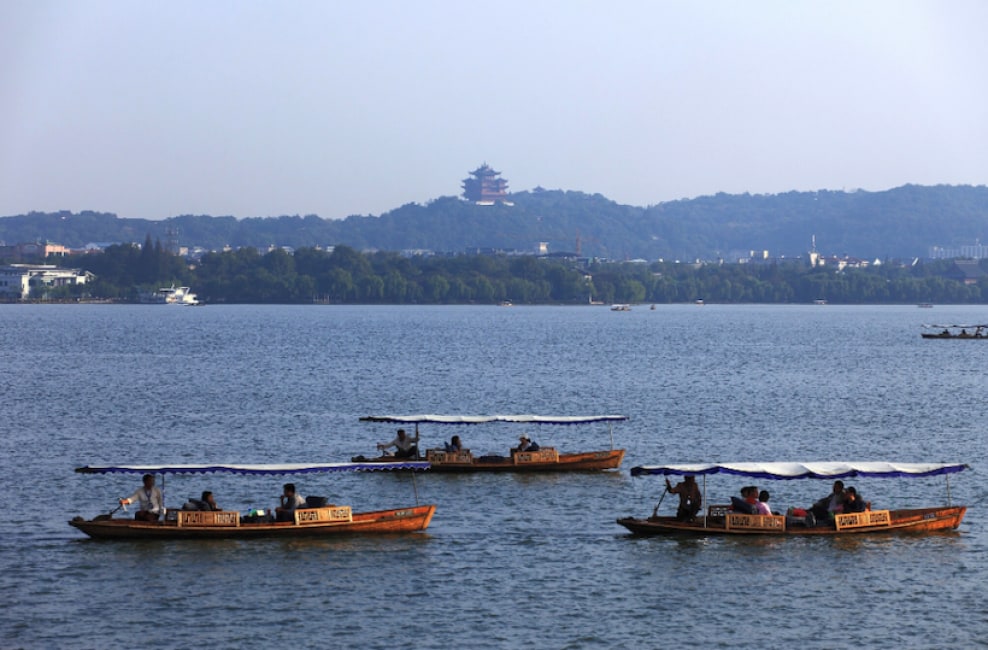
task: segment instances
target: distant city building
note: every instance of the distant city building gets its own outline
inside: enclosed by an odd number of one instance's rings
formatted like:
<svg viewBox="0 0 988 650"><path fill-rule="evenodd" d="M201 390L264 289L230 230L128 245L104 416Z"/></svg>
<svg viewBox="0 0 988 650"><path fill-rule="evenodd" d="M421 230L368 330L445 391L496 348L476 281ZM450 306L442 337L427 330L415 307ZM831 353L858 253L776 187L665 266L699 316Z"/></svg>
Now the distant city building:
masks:
<svg viewBox="0 0 988 650"><path fill-rule="evenodd" d="M22 300L29 299L32 288L41 287L55 287L80 284L85 284L94 278L93 274L77 269L67 269L49 265L10 264L5 266L0 266L0 298Z"/></svg>
<svg viewBox="0 0 988 650"><path fill-rule="evenodd" d="M68 255L71 251L63 245L47 242L32 242L0 247L0 256L9 261L16 260L44 260L50 255L61 257Z"/></svg>
<svg viewBox="0 0 988 650"><path fill-rule="evenodd" d="M930 258L935 259L943 259L966 258L978 260L988 258L988 246L980 244L980 242L976 240L974 244L949 247L934 246L930 248Z"/></svg>
<svg viewBox="0 0 988 650"><path fill-rule="evenodd" d="M470 177L462 180L463 197L480 205L493 205L497 200L507 204L507 181L499 177L500 173L492 168L486 162L470 173Z"/></svg>

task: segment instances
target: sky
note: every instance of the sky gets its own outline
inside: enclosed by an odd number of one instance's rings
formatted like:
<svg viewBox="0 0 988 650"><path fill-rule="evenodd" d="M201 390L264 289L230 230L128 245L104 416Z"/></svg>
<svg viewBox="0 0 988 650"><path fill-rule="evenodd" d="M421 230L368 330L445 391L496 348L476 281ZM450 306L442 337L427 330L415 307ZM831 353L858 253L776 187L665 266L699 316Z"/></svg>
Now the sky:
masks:
<svg viewBox="0 0 988 650"><path fill-rule="evenodd" d="M985 185L988 180L988 37L988 3L981 0L758 1L514 0L478 3L459 0L271 1L7 0L0 4L0 216L64 210L113 212L122 217L160 219L186 214L245 217L315 214L324 218L382 214L397 207L461 194L461 181L485 161L501 173L511 192L541 187L601 194L619 203L642 206L722 192L764 194L825 189L879 191L907 184Z"/></svg>

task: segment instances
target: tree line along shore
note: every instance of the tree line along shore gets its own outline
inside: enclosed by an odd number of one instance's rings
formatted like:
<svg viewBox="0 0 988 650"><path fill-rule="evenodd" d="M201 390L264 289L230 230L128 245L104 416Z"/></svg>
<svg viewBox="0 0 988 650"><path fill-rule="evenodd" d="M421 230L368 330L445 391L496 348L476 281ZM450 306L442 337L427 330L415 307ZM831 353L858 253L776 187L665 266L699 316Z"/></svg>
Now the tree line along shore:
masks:
<svg viewBox="0 0 988 650"><path fill-rule="evenodd" d="M170 285L190 286L204 303L287 304L325 303L338 304L493 304L508 301L514 304L675 303L702 301L712 303L810 303L824 300L832 304L906 304L910 303L977 304L988 302L988 276L978 263L969 263L966 277L958 274L955 261L941 260L908 264L885 263L864 268L809 267L805 261L780 260L746 264L654 262L624 262L528 255L407 256L392 252L362 253L343 245L331 251L303 247L291 252L279 248L263 253L253 248L208 253L193 262L169 252L149 238L144 245L114 245L99 253L48 259L47 263L84 270L96 276L87 284L56 287L37 287L31 290L31 300L139 302L143 294Z"/></svg>

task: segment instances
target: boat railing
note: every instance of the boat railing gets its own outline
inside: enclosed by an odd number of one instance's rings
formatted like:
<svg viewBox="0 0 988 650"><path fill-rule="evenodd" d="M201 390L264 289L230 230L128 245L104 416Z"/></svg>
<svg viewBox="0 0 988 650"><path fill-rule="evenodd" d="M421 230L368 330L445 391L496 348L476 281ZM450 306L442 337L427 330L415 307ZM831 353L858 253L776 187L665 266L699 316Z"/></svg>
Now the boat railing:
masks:
<svg viewBox="0 0 988 650"><path fill-rule="evenodd" d="M876 510L874 511L866 511L858 513L844 513L835 515L836 530L842 530L852 528L887 526L891 526L891 515L889 510Z"/></svg>
<svg viewBox="0 0 988 650"><path fill-rule="evenodd" d="M429 463L438 465L445 464L472 464L474 459L472 454L469 449L466 449L454 452L450 452L438 449L431 449L426 451L426 459Z"/></svg>
<svg viewBox="0 0 988 650"><path fill-rule="evenodd" d="M558 451L554 448L547 447L534 451L513 452L512 457L515 465L521 465L535 463L558 463L559 459Z"/></svg>
<svg viewBox="0 0 988 650"><path fill-rule="evenodd" d="M352 510L350 506L327 506L319 508L302 508L294 510L294 524L299 525L352 522Z"/></svg>
<svg viewBox="0 0 988 650"><path fill-rule="evenodd" d="M725 517L725 529L730 530L771 530L786 531L786 517L783 515L755 515L730 512Z"/></svg>
<svg viewBox="0 0 988 650"><path fill-rule="evenodd" d="M239 511L191 511L181 510L177 512L176 521L178 527L202 527L206 526L215 527L239 527L241 519Z"/></svg>

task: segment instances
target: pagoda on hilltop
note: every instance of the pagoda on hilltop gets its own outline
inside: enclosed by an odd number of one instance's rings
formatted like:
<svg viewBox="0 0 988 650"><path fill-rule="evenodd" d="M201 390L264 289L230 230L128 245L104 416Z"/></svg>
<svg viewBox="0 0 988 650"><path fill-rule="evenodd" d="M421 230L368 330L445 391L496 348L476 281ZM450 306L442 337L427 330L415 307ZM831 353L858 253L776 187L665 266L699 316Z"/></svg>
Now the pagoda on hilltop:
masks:
<svg viewBox="0 0 988 650"><path fill-rule="evenodd" d="M463 194L464 198L479 205L492 205L497 201L510 205L507 199L507 181L499 177L501 173L491 168L486 162L470 173L470 177L462 180Z"/></svg>

